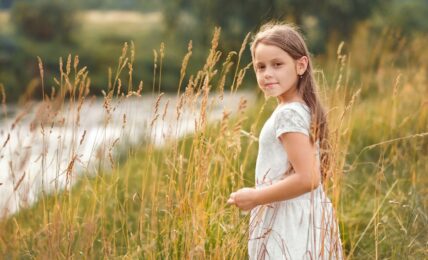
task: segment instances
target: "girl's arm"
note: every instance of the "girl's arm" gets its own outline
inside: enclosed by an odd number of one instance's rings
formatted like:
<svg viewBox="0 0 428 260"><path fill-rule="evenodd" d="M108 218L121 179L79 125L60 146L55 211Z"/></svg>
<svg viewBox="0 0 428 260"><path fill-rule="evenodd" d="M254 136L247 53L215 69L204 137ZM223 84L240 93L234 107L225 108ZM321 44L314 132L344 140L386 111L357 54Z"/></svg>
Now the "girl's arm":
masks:
<svg viewBox="0 0 428 260"><path fill-rule="evenodd" d="M288 159L294 169L295 173L287 176L286 178L271 185L260 189L248 188L241 189L231 194L228 203L233 204L244 210L249 210L259 205L268 204L273 202L291 199L297 197L314 189L317 188L320 183L319 163L317 159L315 146L310 143L309 137L301 133L288 132L281 135L280 139L288 155Z"/></svg>

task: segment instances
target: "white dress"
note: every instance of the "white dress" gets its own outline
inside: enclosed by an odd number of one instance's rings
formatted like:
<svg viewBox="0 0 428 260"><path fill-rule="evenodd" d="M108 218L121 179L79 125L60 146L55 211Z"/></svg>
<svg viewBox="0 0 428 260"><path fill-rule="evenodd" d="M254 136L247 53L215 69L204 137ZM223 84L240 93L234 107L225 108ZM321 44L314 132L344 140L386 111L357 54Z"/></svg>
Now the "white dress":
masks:
<svg viewBox="0 0 428 260"><path fill-rule="evenodd" d="M316 189L293 199L273 203L256 207L251 212L248 248L250 259L290 259L294 260L309 259L342 259L342 248L337 223L330 200L325 195L321 184ZM287 177L285 174L289 166L287 154L278 137L287 132L298 132L309 136L311 118L308 106L298 102L293 102L277 107L270 117L265 123L261 131L259 139L259 148L256 166L256 188L265 187ZM319 149L318 145L317 157L319 161Z"/></svg>

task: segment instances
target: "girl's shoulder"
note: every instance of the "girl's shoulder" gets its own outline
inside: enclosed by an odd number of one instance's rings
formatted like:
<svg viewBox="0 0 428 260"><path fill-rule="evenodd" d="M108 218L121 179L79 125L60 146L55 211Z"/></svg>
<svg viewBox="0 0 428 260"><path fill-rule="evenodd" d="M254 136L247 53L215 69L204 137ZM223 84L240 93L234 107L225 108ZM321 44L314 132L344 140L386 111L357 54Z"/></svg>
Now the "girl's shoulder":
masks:
<svg viewBox="0 0 428 260"><path fill-rule="evenodd" d="M289 102L291 103L282 104L277 107L274 112L274 114L280 114L285 112L283 111L287 111L290 113L296 113L310 120L310 108L305 104L301 102Z"/></svg>
<svg viewBox="0 0 428 260"><path fill-rule="evenodd" d="M309 136L310 126L310 121L311 117L310 114L310 110L308 106L302 103L298 102L293 102L278 106L275 110L273 114L274 121L274 125L276 132L277 137L286 132L300 132L304 134Z"/></svg>

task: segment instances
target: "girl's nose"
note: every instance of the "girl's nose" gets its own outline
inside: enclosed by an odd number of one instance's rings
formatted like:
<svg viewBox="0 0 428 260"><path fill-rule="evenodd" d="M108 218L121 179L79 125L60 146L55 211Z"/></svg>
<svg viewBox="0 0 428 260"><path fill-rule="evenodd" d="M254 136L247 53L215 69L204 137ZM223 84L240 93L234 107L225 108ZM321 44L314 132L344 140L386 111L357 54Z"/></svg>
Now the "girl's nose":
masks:
<svg viewBox="0 0 428 260"><path fill-rule="evenodd" d="M270 69L266 69L264 72L264 78L268 78L272 77L272 73L271 73Z"/></svg>

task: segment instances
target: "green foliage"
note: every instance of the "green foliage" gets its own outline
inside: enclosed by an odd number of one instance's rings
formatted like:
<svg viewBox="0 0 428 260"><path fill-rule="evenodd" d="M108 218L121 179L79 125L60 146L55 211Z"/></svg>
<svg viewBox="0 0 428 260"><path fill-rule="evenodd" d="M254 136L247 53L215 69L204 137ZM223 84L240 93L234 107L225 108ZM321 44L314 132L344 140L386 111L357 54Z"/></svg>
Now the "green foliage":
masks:
<svg viewBox="0 0 428 260"><path fill-rule="evenodd" d="M163 1L157 0L123 0L119 1L113 0L74 0L80 8L85 9L109 10L130 10L134 11L137 10L145 12L157 10L161 7Z"/></svg>
<svg viewBox="0 0 428 260"><path fill-rule="evenodd" d="M389 27L392 29L397 30L406 35L409 36L416 33L428 33L428 24L426 19L426 15L428 12L428 2L425 0L408 0L406 1L394 0L392 1L388 1L388 3L383 5L375 14L372 19L374 26L378 28L382 28Z"/></svg>
<svg viewBox="0 0 428 260"><path fill-rule="evenodd" d="M209 41L210 29L216 26L220 26L225 36L224 45L225 49L237 49L240 45L239 39L243 37L243 34L250 31L254 31L263 23L270 20L284 20L295 23L300 26L306 31L318 31L316 37L310 38L309 43L315 52L321 52L325 50L326 40L332 35L341 39L350 37L356 24L361 21L370 17L371 13L378 4L380 0L363 0L341 1L333 0L325 1L295 0L247 1L243 2L222 0L218 1L181 0L165 1L164 14L167 27L173 30L180 26L180 22L186 22L179 17L181 12L189 13L191 17L197 21L192 24L192 34L198 34L205 42ZM180 30L189 30L189 24L183 24Z"/></svg>
<svg viewBox="0 0 428 260"><path fill-rule="evenodd" d="M70 5L68 1L49 1L45 0L41 1L31 1L21 0L14 3L11 14L11 19L19 31L26 36L36 40L45 41L50 41L54 39L59 39L63 41L70 41L71 34L76 25L75 14L75 9Z"/></svg>

